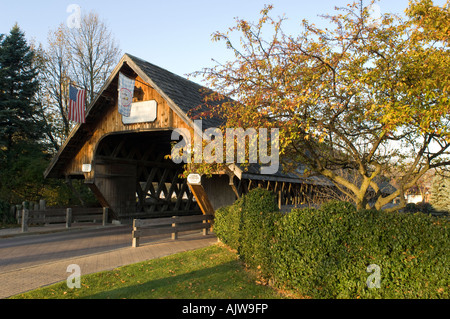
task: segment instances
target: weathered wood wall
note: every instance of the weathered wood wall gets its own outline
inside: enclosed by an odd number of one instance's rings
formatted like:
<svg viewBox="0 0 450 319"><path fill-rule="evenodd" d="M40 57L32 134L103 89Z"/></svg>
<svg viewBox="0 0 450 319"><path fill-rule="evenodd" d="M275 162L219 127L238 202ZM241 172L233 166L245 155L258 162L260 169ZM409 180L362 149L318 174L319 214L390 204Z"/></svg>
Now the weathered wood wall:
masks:
<svg viewBox="0 0 450 319"><path fill-rule="evenodd" d="M117 97L111 96L115 102L113 106L103 108L104 112L95 123L91 124L90 130L92 134L89 139L82 147L72 159L67 162L64 170L66 175L83 175L82 169L82 165L88 163L92 163L93 157L100 140L109 134L117 132L140 132L164 129L181 128L190 128L169 106L165 99L160 96L156 90L145 84L141 77L136 77L135 94L132 102L155 100L157 101L157 117L154 122L131 124L126 125L122 123L122 116L118 112ZM95 170L84 174L87 181L95 178ZM111 84L112 90L109 91L117 95L117 86L114 80Z"/></svg>
<svg viewBox="0 0 450 319"><path fill-rule="evenodd" d="M215 210L222 207L230 205L234 203L237 197L233 190L229 184L230 179L228 175L212 175L212 178L202 178L202 185L207 195L210 202Z"/></svg>
<svg viewBox="0 0 450 319"><path fill-rule="evenodd" d="M143 196L137 186L144 165L138 165L137 161L142 159L129 154L135 160L130 160L126 154L119 161L116 157L121 154L114 154L115 148L119 153L124 149L117 145L102 142L115 134L121 134L126 135L134 133L156 132L163 131L169 133L175 128L189 128L182 118L171 109L167 101L152 87L144 83L143 79L137 75L135 85L135 91L133 102L156 100L157 104L157 115L155 121L143 123L127 124L122 123L122 115L118 113L117 96L117 81L114 79L103 93L108 99L99 99L97 103L105 103L95 107L95 112L102 112L93 123L85 123L89 128L90 134L76 154L66 162L64 170L66 176L80 175L84 177L86 182L93 191L102 205L110 207L113 218L132 216L136 211L136 194ZM109 157L101 156L99 147L110 148ZM138 149L139 154L144 160L149 157L143 149ZM91 172L82 171L83 164L91 164ZM170 140L165 137L167 149L163 155L167 155ZM152 151L160 155L161 149ZM118 139L123 142L126 139ZM142 203L142 197L138 200ZM156 135L156 139L161 138Z"/></svg>

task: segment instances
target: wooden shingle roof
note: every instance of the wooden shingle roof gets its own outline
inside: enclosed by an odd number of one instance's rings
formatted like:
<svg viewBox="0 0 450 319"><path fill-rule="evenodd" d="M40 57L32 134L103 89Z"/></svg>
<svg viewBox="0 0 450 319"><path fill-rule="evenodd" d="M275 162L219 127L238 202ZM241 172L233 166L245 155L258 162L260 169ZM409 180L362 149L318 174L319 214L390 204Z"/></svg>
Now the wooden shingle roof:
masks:
<svg viewBox="0 0 450 319"><path fill-rule="evenodd" d="M210 90L205 87L187 79L134 56L127 54L131 59L171 101L180 108L182 112L188 115L192 119L198 118L197 117L198 112L206 110L203 108L199 108L199 106L203 105L205 96ZM219 127L223 122L217 118L203 118L203 129L211 127Z"/></svg>

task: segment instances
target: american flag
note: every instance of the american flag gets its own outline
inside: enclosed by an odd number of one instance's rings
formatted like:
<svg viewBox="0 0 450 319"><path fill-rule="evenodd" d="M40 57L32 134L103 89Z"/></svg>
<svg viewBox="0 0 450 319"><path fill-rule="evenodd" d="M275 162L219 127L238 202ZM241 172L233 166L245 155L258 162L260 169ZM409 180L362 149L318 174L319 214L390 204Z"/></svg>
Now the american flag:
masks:
<svg viewBox="0 0 450 319"><path fill-rule="evenodd" d="M69 109L68 116L69 120L74 121L80 123L85 123L85 101L86 91L82 89L78 89L70 85L69 88Z"/></svg>

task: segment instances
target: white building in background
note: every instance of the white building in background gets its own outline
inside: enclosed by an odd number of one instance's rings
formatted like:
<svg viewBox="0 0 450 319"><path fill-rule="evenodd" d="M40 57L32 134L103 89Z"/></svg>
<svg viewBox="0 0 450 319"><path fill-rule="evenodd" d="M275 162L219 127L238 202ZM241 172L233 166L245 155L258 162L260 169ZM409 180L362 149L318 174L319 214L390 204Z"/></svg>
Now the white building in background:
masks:
<svg viewBox="0 0 450 319"><path fill-rule="evenodd" d="M405 195L406 202L409 203L419 203L423 201L423 196L419 194L420 195L416 195L408 194L410 195Z"/></svg>

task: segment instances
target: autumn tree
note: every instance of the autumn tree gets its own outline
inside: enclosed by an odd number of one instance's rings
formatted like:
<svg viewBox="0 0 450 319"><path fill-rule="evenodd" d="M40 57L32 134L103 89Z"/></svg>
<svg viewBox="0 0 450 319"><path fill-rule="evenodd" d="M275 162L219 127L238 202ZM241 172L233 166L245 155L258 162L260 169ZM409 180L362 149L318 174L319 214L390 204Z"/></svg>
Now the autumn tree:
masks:
<svg viewBox="0 0 450 319"><path fill-rule="evenodd" d="M284 17L275 19L270 16L271 5L262 10L260 20L254 23L241 19L227 32L216 32L212 40L225 42L228 49L232 50L236 58L232 61L221 63L197 73L204 76L205 83L217 93L209 97L209 101L220 100L224 95L234 99L213 107L202 115L217 114L227 119L223 129L227 127L280 128L280 152L283 170L294 172L301 176L319 175L327 178L344 194L351 198L358 208L381 208L398 196L401 200L400 205L392 210L405 206L404 193L418 181L428 170L449 165L450 128L449 123L450 56L448 49L448 23L449 1L442 7L434 6L430 0L412 1L405 18L385 13L376 21L369 14L370 10L360 2L336 9L336 14L322 16L330 22L329 28L322 29L302 20L302 33L288 36L283 30ZM393 170L402 174L397 177L397 189L388 195L383 192L380 183ZM300 163L306 166L305 172L297 172ZM374 199L369 201L370 192L375 193ZM240 37L234 42L236 32Z"/></svg>
<svg viewBox="0 0 450 319"><path fill-rule="evenodd" d="M41 100L44 108L45 117L51 126L50 138L59 142L55 145L56 151L59 147L59 144L68 136L71 128L67 115L68 111L68 88L70 80L69 73L69 68L71 57L66 41L66 35L67 30L65 25L61 24L56 30L50 32L48 36L46 49L39 47L38 56L40 63Z"/></svg>

